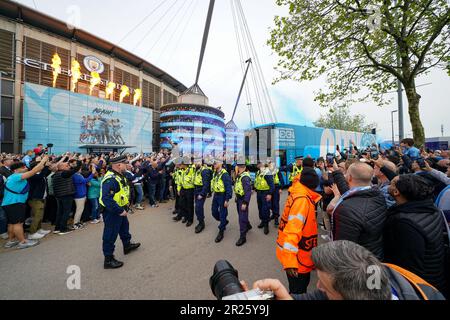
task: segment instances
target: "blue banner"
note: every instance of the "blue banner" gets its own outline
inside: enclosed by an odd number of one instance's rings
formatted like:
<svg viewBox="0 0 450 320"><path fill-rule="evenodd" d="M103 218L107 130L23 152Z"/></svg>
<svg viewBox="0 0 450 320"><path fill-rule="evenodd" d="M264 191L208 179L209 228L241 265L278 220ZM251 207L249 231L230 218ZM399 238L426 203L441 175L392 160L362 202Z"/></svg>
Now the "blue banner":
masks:
<svg viewBox="0 0 450 320"><path fill-rule="evenodd" d="M80 146L111 146L119 148L123 146L132 146L126 152L142 152L147 153L152 152L153 115L150 109L138 107L67 91L33 84L25 83L24 95L23 128L26 134L26 138L23 142L23 151L33 149L39 143L46 144L53 143L52 153L76 152L85 153L87 149L81 149Z"/></svg>

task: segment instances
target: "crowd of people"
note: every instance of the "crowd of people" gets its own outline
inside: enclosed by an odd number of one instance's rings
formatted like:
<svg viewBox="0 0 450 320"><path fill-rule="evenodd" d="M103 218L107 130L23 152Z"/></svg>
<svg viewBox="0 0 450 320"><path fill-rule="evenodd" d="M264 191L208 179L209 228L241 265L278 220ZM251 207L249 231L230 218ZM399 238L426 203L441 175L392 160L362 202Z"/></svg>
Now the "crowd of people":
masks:
<svg viewBox="0 0 450 320"><path fill-rule="evenodd" d="M317 246L318 224L315 220L315 209L320 202L325 213L323 227L329 234L325 239L332 242L349 241L363 248L379 261L405 270L448 297L450 281L449 254L450 190L448 186L450 181L450 160L448 151L432 151L415 148L413 139L403 139L399 146L394 146L388 150L382 150L374 145L360 151L353 145L347 150L341 152L338 146L336 154L330 154L315 161L310 158L300 159L288 169L295 175L296 169L300 173L294 179L280 225L277 243L277 256L286 272L289 282L289 293L296 295L302 299L320 299L320 297L304 295L309 284L310 272L314 269L321 270L313 252ZM341 283L336 279L330 283L335 294L342 291ZM280 290L280 282L269 280L261 284ZM318 288L326 281L319 276ZM345 274L345 269L332 271ZM327 294L328 298L333 299L333 294ZM336 260L337 256L329 257Z"/></svg>
<svg viewBox="0 0 450 320"><path fill-rule="evenodd" d="M326 290L305 297L312 270L346 274L345 263L325 249L318 250L318 228L322 227L329 234L321 237L327 242L336 244L333 250L347 252L353 250L356 256L347 256L351 264L361 264L361 258L379 265L389 264L394 270L407 270L448 297L449 292L449 273L450 169L450 155L448 151L418 150L411 139L403 139L399 145L384 151L375 145L359 150L353 142L347 149L315 159L308 156L298 156L294 163L277 168L270 162L251 165L243 158L227 164L218 159L184 156L174 159L168 149L149 155L128 155L123 175L127 180L130 202L126 209L129 213L144 209L144 195L148 197L148 205L153 209L170 200L175 200L174 221L185 223L188 228L197 220L195 234L205 230L205 200L212 196L211 215L219 223L216 243L222 242L228 223L228 212L233 193L239 218L240 236L235 246L245 245L248 232L252 229L248 215L252 195L255 191L260 222L258 226L267 236L271 220L278 229L276 255L287 275L291 297L302 299L343 298L359 297L356 293L346 294L341 286L345 279L319 278L321 283L329 282ZM85 227L87 222L95 224L102 222L102 181L115 154L89 155L69 153L59 156L49 156L41 145L23 155L2 155L0 169L2 206L0 210L0 236L6 240L5 248L27 248L37 245L42 238L52 232L61 236ZM278 281L266 280L258 284L284 293ZM390 298L389 292L371 294L364 292L360 298ZM289 186L287 199L284 208L280 208L280 196L284 187ZM385 283L401 281L386 270ZM41 228L43 220L55 226L53 231ZM318 252L325 252L332 257L325 261ZM332 269L338 262L345 270Z"/></svg>
<svg viewBox="0 0 450 320"><path fill-rule="evenodd" d="M4 247L9 248L17 247L21 249L37 245L40 240L52 232L61 236L86 227L86 223L96 224L102 222L102 208L100 204L102 180L108 170L110 158L118 156L114 153L98 155L84 155L77 153L68 153L58 156L49 156L44 146L40 145L33 150L29 150L23 155L2 154L0 168L0 237L7 241ZM125 175L130 188L130 199L132 203L129 207L130 213L144 209L144 189L147 195L151 207L157 207L159 202L166 202L173 197L171 185L170 165L165 166L170 159L170 152L163 151L158 154L129 156ZM54 226L54 230L44 230L41 225L44 221Z"/></svg>

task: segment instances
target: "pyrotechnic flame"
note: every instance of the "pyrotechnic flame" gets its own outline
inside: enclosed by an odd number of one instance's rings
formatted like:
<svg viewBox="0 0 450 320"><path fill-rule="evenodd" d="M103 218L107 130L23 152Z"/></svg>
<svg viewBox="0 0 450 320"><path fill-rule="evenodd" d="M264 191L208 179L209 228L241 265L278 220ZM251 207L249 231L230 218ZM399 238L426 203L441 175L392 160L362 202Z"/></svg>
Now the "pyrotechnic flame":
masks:
<svg viewBox="0 0 450 320"><path fill-rule="evenodd" d="M107 86L105 92L106 90L106 99L110 99L109 98L113 93L116 86L117 85L113 82L109 82Z"/></svg>
<svg viewBox="0 0 450 320"><path fill-rule="evenodd" d="M98 72L93 71L92 73L91 71L90 88L90 93L89 93L91 96L94 87L99 84L101 83L101 79L98 73Z"/></svg>
<svg viewBox="0 0 450 320"><path fill-rule="evenodd" d="M120 98L120 103L122 103L124 98L128 96L129 96L130 92L129 94L129 88L125 85L123 85L121 89Z"/></svg>
<svg viewBox="0 0 450 320"><path fill-rule="evenodd" d="M72 90L70 91L74 92L76 87L77 82L78 82L81 77L81 68L79 62L74 59L73 61L72 59L71 70L71 76Z"/></svg>
<svg viewBox="0 0 450 320"><path fill-rule="evenodd" d="M140 99L141 99L142 95L142 91L141 89L137 89L134 91L133 104L135 107Z"/></svg>
<svg viewBox="0 0 450 320"><path fill-rule="evenodd" d="M61 72L61 59L57 53L56 53L53 55L51 67L53 68L53 87L57 86L56 85L56 81L58 77L58 76Z"/></svg>

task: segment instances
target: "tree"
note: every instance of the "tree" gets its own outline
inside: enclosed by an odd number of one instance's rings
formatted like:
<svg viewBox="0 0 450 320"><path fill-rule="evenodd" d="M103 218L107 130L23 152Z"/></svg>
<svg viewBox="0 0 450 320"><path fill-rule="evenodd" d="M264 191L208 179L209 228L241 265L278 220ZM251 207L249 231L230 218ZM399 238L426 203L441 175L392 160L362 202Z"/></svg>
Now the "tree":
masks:
<svg viewBox="0 0 450 320"><path fill-rule="evenodd" d="M408 102L408 109L415 141L420 146L424 144L425 138L419 112L420 96L416 89L416 80L419 76L427 74L433 67L447 68L450 58L450 3L446 0L276 0L278 6L289 5L289 15L285 17L275 16L275 26L271 31L271 37L268 43L279 56L279 60L277 68L280 73L275 82L290 78L299 81L312 80L324 75L327 77L327 88L317 92L315 99L323 106L332 103L353 102L362 102L371 99L381 106L386 105L390 102L384 94L395 89L399 80L404 87Z"/></svg>
<svg viewBox="0 0 450 320"><path fill-rule="evenodd" d="M331 108L327 114L323 115L316 121L314 123L315 126L325 128L336 129L348 131L361 132L371 132L372 128L376 128L376 124L366 124L366 118L362 115L351 115L348 106L343 106L335 109Z"/></svg>

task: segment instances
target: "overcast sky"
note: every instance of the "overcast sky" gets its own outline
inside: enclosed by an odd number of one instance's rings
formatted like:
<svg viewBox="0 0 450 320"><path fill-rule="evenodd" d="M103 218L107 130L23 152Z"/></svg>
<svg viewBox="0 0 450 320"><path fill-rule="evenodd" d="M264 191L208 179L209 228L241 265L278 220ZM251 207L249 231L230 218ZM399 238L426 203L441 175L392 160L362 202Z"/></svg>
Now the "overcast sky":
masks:
<svg viewBox="0 0 450 320"><path fill-rule="evenodd" d="M80 14L79 24L81 28L128 50L156 65L189 87L194 83L205 19L209 3L209 0L117 0L103 1L81 0L19 0L19 2L62 20L67 21L79 10ZM277 60L276 56L266 44L275 15L285 15L288 9L278 7L273 0L241 0L242 4L273 102L278 121L295 124L309 125L326 111L314 103L314 92L326 84L323 79L302 83L285 81L272 86L271 84L276 75L274 70ZM206 52L199 84L210 100L210 105L217 107L222 106L228 120L230 119L243 75L241 70L237 44L234 28L230 0L217 0L215 8ZM417 85L431 83L417 89L422 97L420 110L427 137L441 136L441 124L444 124L444 135L450 135L450 78L444 71L434 70L431 74L418 80ZM397 109L397 101L396 94L392 94L393 99L391 107L380 108L371 102L350 107L353 112L365 115L368 121L377 123L379 135L387 139L391 139L391 111ZM244 95L235 117L235 122L241 127L249 127L249 114ZM412 133L407 110L406 96L405 99L405 135L412 137ZM158 6L157 10L141 25L133 32L124 38L139 22ZM395 113L394 128L398 136L397 116ZM255 108L256 119L259 123L259 114Z"/></svg>

